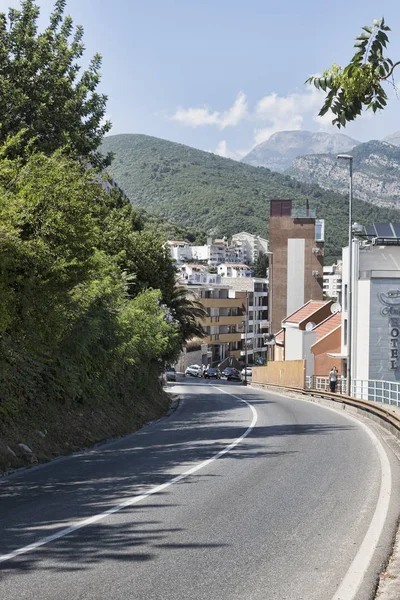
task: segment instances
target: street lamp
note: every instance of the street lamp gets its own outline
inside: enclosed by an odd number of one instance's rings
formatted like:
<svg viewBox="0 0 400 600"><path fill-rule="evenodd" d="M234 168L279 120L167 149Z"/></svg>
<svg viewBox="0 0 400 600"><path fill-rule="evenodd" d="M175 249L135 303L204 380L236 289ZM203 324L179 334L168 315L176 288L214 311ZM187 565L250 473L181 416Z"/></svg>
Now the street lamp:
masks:
<svg viewBox="0 0 400 600"><path fill-rule="evenodd" d="M352 214L353 184L353 156L345 154L340 154L336 156L338 160L346 160L349 164L349 223L348 227L349 247L349 263L348 270L349 274L348 291L348 317L347 321L348 325L347 330L347 391L348 395L351 395L351 372L352 350L352 272L353 268L352 259Z"/></svg>

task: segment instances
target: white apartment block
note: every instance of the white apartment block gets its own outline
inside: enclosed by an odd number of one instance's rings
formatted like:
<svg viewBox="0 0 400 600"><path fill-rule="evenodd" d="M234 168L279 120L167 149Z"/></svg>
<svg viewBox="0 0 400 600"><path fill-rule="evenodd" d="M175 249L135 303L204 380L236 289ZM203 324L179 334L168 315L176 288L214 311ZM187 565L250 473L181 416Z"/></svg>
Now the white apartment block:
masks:
<svg viewBox="0 0 400 600"><path fill-rule="evenodd" d="M232 236L232 243L240 252L243 262L250 265L253 265L257 259L260 253L267 253L269 249L269 241L256 235L250 234L246 232L240 232Z"/></svg>
<svg viewBox="0 0 400 600"><path fill-rule="evenodd" d="M231 277L235 278L240 277L251 277L252 272L250 268L245 264L228 263L218 264L217 271L218 275L225 277Z"/></svg>
<svg viewBox="0 0 400 600"><path fill-rule="evenodd" d="M323 292L327 297L337 299L341 296L342 286L342 261L338 261L337 265L325 266L323 268Z"/></svg>
<svg viewBox="0 0 400 600"><path fill-rule="evenodd" d="M260 237L244 232L233 235L231 242L226 238L212 240L212 238L207 238L207 244L200 246L194 246L184 241L178 241L174 240L168 241L170 248L172 258L176 260L178 264L192 260L200 261L206 263L211 266L216 266L223 263L239 263L249 265L253 265L260 252L268 253L268 241Z"/></svg>

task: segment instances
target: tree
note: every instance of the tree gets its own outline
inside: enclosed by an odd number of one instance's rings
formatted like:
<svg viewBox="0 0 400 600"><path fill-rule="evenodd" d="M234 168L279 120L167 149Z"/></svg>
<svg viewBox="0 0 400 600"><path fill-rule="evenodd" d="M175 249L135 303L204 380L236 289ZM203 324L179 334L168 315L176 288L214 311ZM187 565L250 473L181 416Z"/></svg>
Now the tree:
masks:
<svg viewBox="0 0 400 600"><path fill-rule="evenodd" d="M195 337L201 338L205 336L205 332L201 323L202 320L208 316L208 314L203 304L194 296L193 292L185 287L177 285L174 290L168 304L171 313L178 323L180 328L182 341L183 343Z"/></svg>
<svg viewBox="0 0 400 600"><path fill-rule="evenodd" d="M83 71L79 78L80 67L78 63L84 52L83 37L83 27L77 26L75 30L70 16L64 16L66 0L56 0L49 24L42 34L38 32L39 7L31 0L22 0L21 10L9 9L8 14L0 13L0 144L4 143L8 137L16 135L21 129L25 129L24 145L30 140L33 146L49 155L59 148L66 147L77 157L87 159L92 163L103 167L111 163L111 154L103 158L97 150L104 136L111 128L111 123L105 119L107 96L96 91L100 81L101 56L97 54L93 57L87 70Z"/></svg>
<svg viewBox="0 0 400 600"><path fill-rule="evenodd" d="M265 253L261 252L258 255L257 259L254 266L254 272L253 270L254 277L266 278L268 265L269 264L268 257Z"/></svg>
<svg viewBox="0 0 400 600"><path fill-rule="evenodd" d="M306 83L314 84L316 88L328 93L318 116L323 116L330 110L334 115L332 124L342 127L359 116L364 109L372 109L374 113L378 110L383 109L387 103L387 95L383 85L390 82L394 87L393 74L396 67L400 65L400 61L395 62L385 55L386 46L389 41L387 33L390 29L382 19L373 21L373 26L364 26L361 34L357 36L355 44L356 52L348 65L344 68L335 64L320 77L311 76Z"/></svg>

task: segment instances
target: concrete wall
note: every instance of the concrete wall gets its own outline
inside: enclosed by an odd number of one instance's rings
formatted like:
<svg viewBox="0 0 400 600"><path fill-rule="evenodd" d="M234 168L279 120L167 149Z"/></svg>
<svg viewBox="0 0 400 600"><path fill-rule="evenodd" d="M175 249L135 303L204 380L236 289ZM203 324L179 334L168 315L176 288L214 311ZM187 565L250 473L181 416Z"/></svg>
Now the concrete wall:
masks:
<svg viewBox="0 0 400 600"><path fill-rule="evenodd" d="M303 336L304 332L296 328L287 327L285 331L285 359L290 361L293 360L299 360L304 359L303 352Z"/></svg>
<svg viewBox="0 0 400 600"><path fill-rule="evenodd" d="M178 359L177 363L175 365L175 369L179 372L184 372L187 366L194 364L202 365L203 364L211 363L211 353L207 353L207 344L202 344L200 349L189 352L184 348Z"/></svg>
<svg viewBox="0 0 400 600"><path fill-rule="evenodd" d="M305 303L304 293L305 263L305 239L295 239L289 238L287 242L287 299L286 314L289 315L293 313Z"/></svg>
<svg viewBox="0 0 400 600"><path fill-rule="evenodd" d="M284 361L272 361L267 366L257 367L253 367L252 382L262 384L271 384L292 387L299 387L303 388L305 385L305 360Z"/></svg>

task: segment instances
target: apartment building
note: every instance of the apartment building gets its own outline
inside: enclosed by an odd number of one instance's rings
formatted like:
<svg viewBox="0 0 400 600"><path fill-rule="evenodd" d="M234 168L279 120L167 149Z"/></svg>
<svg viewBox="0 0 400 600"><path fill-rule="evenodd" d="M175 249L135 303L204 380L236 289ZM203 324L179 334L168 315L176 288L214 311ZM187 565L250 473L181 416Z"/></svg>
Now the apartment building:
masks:
<svg viewBox="0 0 400 600"><path fill-rule="evenodd" d="M217 269L217 273L223 277L230 277L234 278L243 277L251 277L252 273L251 269L246 264L224 263L218 265Z"/></svg>
<svg viewBox="0 0 400 600"><path fill-rule="evenodd" d="M330 298L337 299L340 297L342 289L342 261L338 261L338 263L330 266L323 266L323 292L325 296Z"/></svg>
<svg viewBox="0 0 400 600"><path fill-rule="evenodd" d="M250 234L246 232L240 232L232 236L232 245L234 245L239 253L243 262L249 265L253 265L256 261L260 253L268 253L269 249L269 241L257 235Z"/></svg>
<svg viewBox="0 0 400 600"><path fill-rule="evenodd" d="M230 240L226 237L218 239L207 238L207 244L199 246L195 246L183 241L172 240L168 241L172 258L176 260L178 264L192 260L200 261L211 266L216 266L220 264L227 263L253 265L260 252L268 252L268 240L243 232L233 235L232 240Z"/></svg>
<svg viewBox="0 0 400 600"><path fill-rule="evenodd" d="M263 278L243 277L223 277L221 282L229 286L236 296L242 299L243 307L242 344L240 356L241 360L245 359L245 346L247 341L247 359L249 364L253 364L260 359L264 360L267 354L268 348L265 344L265 334L269 333L270 323L268 317L268 284L267 279Z"/></svg>
<svg viewBox="0 0 400 600"><path fill-rule="evenodd" d="M316 219L315 211L307 206L303 209L293 209L291 200L270 200L270 237L269 241L270 253L270 311L272 322L272 333L279 332L282 322L288 314L292 314L309 300L323 301L323 265L324 243L324 221Z"/></svg>
<svg viewBox="0 0 400 600"><path fill-rule="evenodd" d="M187 282L189 287L206 308L208 315L202 323L207 335L201 342L208 345L212 364L218 364L228 357L234 357L240 360L242 341L243 319L243 298L236 296L234 291L227 285L222 283L219 275L201 275L198 282L189 279Z"/></svg>

